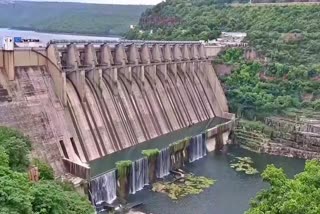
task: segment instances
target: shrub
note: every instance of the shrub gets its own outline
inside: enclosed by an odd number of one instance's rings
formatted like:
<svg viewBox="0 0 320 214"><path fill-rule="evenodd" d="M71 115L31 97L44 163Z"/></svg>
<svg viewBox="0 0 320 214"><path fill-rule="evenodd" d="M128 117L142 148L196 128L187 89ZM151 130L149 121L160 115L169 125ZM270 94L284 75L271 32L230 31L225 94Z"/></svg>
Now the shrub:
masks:
<svg viewBox="0 0 320 214"><path fill-rule="evenodd" d="M54 178L54 171L52 167L46 163L38 159L35 159L32 161L33 165L37 166L40 173L40 179L45 180L53 180Z"/></svg>

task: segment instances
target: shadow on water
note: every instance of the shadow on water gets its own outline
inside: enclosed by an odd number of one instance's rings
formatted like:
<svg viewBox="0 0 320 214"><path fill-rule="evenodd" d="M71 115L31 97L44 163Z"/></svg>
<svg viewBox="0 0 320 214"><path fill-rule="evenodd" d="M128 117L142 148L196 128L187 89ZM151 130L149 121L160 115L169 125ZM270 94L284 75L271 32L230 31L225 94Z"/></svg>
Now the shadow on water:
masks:
<svg viewBox="0 0 320 214"><path fill-rule="evenodd" d="M186 169L194 174L208 177L217 180L216 184L202 193L198 195L189 196L178 201L173 201L163 194L152 192L149 187L142 191L130 196L130 201L137 201L145 203L139 210L146 213L161 214L237 214L244 213L249 207L249 200L253 197L263 188L269 187L262 180L260 175L249 176L235 171L229 165L231 160L239 156L243 157L247 156L252 158L257 169L262 172L268 164L273 164L284 169L288 176L292 177L303 170L305 161L300 159L293 159L284 157L280 157L254 153L234 146L230 146L222 152L210 153L205 158L187 165Z"/></svg>

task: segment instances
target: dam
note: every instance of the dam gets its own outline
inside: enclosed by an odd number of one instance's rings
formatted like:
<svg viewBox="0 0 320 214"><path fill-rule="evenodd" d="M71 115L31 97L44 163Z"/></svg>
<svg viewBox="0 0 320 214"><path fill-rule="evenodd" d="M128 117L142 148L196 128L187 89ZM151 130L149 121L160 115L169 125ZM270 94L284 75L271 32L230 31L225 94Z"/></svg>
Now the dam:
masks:
<svg viewBox="0 0 320 214"><path fill-rule="evenodd" d="M234 122L234 115L229 113L226 97L211 63L211 57L217 54L216 50L197 42L110 41L51 41L46 48L4 50L0 51L0 124L19 129L33 140L33 154L47 161L54 169L58 176L67 173L86 180L102 175L110 178L110 173L104 174L114 167L115 161L121 160L123 152L129 155L125 159L137 160L142 157L140 153L144 148L157 148L161 150L161 156L170 143L178 142L188 137L192 140L194 136L204 133L205 141L197 141L196 150L204 146L210 151L221 148L226 143ZM188 159L196 160L200 154L207 154L204 150L194 153L193 148ZM161 162L162 170L156 173L165 174L169 170L162 167L165 162ZM145 164L143 161L136 164Z"/></svg>

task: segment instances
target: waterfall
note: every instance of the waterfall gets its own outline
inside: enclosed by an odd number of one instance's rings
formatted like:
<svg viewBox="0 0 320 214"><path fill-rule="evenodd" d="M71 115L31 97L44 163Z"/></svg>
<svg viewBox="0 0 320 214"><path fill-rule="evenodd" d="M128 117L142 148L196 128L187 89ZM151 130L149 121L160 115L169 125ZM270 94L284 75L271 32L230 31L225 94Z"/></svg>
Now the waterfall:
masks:
<svg viewBox="0 0 320 214"><path fill-rule="evenodd" d="M102 202L112 203L116 198L117 181L116 178L116 170L113 170L92 180L90 183L92 198L95 204L98 204Z"/></svg>
<svg viewBox="0 0 320 214"><path fill-rule="evenodd" d="M203 133L196 136L192 137L190 144L188 148L189 162L193 162L207 155L207 150L205 140L206 138L204 133Z"/></svg>
<svg viewBox="0 0 320 214"><path fill-rule="evenodd" d="M145 156L145 158L139 159L132 163L131 178L130 188L130 192L131 194L135 194L138 191L142 190L145 185L149 184L149 171L148 160Z"/></svg>
<svg viewBox="0 0 320 214"><path fill-rule="evenodd" d="M157 164L156 168L157 172L157 176L158 178L162 178L170 174L171 165L170 156L170 148L168 147L161 150L159 155L157 159Z"/></svg>

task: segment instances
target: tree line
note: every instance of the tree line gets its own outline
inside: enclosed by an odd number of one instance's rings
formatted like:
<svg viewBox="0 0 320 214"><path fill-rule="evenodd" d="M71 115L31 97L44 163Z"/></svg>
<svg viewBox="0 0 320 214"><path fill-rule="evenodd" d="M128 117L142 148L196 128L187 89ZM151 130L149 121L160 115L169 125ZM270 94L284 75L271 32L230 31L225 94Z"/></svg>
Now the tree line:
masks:
<svg viewBox="0 0 320 214"><path fill-rule="evenodd" d="M49 165L42 161L37 159L30 159L31 145L31 141L16 130L4 127L0 127L0 214L90 214L94 213L94 210L90 203L86 198L79 195L74 189L72 184L61 182L54 180L54 171ZM37 166L40 174L38 182L29 181L28 170L30 165Z"/></svg>
<svg viewBox="0 0 320 214"><path fill-rule="evenodd" d="M0 11L0 27L5 28L10 28L48 32L59 33L69 33L95 35L121 35L128 31L129 27L138 23L139 18L141 14L145 9L151 7L144 5L107 5L89 4L58 2L32 2L16 1L12 4L1 4Z"/></svg>

